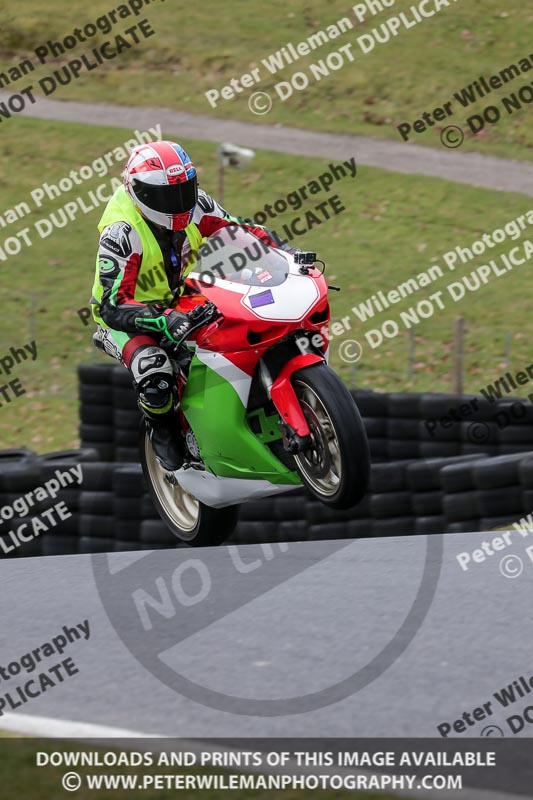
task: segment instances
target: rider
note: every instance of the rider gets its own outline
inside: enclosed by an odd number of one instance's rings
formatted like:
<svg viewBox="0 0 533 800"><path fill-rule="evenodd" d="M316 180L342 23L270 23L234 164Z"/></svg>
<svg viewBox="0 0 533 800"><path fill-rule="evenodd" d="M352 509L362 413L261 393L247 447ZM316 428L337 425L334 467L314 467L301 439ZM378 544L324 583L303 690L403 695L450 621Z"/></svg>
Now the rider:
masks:
<svg viewBox="0 0 533 800"><path fill-rule="evenodd" d="M280 246L291 252L297 250L280 244L266 228L243 222L231 216L211 197L197 186L197 172L185 150L176 142L159 141L139 146L132 151L123 173L123 186L118 188L106 207L98 225L100 236L92 301L92 314L99 327L93 337L95 345L125 365L132 375L139 405L146 419L154 453L164 468L173 470L182 465L183 458L172 424L176 392L172 366L166 352L158 343L164 339L174 341L183 339L192 324L186 314L167 308L175 291L183 291L185 276L193 266L194 258L186 258L186 253L196 253L204 239L224 226L240 224L272 247Z"/></svg>

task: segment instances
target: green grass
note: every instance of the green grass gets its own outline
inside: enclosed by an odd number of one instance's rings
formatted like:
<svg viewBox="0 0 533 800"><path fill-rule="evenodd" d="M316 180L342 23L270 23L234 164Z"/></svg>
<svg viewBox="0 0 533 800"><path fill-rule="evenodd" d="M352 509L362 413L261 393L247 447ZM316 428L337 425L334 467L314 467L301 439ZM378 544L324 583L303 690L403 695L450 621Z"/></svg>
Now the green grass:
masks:
<svg viewBox="0 0 533 800"><path fill-rule="evenodd" d="M402 27L398 36L365 55L355 40L401 11L408 13L413 0L398 0L393 7L361 24L345 1L295 0L288 5L282 0L273 0L266 6L257 0L225 7L209 2L193 5L179 11L170 3L152 2L138 18L121 19L109 35L101 34L43 65L8 88L15 92L32 82L39 98L38 80L121 32L143 17L148 19L156 34L91 72L84 70L78 80L57 89L52 98L110 102L192 111L233 119L365 135L401 142L396 125L414 119L452 99L452 94L482 75L487 78L532 52L529 33L533 19L533 9L521 0L509 0L503 7L500 0L460 0L408 30ZM51 5L40 0L29 0L16 6L1 1L2 27L0 34L0 72L18 63L49 39L63 39L74 29L111 10L108 0L95 0L89 6L58 0ZM503 113L502 120L474 138L469 132L463 150L529 160L533 159L532 108L526 104L511 116ZM355 26L272 76L260 62L289 42L297 44L346 16ZM299 72L309 73L309 67L346 44L351 44L354 61L309 86L282 103L273 86ZM204 95L209 89L222 89L224 85L257 67L262 81L212 109ZM532 73L528 72L465 111L454 101L455 115L448 121L466 127L466 117L531 82ZM258 90L270 92L275 102L272 111L265 116L253 116L248 107L249 96ZM416 143L440 148L440 128L449 123L444 122L414 137ZM10 120L2 122L2 131L14 123Z"/></svg>
<svg viewBox="0 0 533 800"><path fill-rule="evenodd" d="M76 312L88 303L92 284L99 209L78 217L77 221L41 240L34 229L34 222L110 179L94 179L38 209L31 202L32 214L0 230L0 243L24 226L30 227L33 244L0 264L4 288L0 330L0 355L36 337L38 349L38 361L24 363L11 375L21 378L28 394L0 410L0 440L3 446L30 446L40 452L77 445L77 363L107 359L92 347L92 327L84 327ZM485 231L489 232L527 211L531 202L522 196L461 186L449 182L361 167L355 180L346 177L334 186L346 210L294 242L318 253L326 262L329 281L342 285L343 292L331 294L332 319L349 314L352 306L380 289L386 291L442 259L442 254L457 245L468 246ZM367 346L356 371L339 360L338 339L332 343L332 364L348 382L383 390L424 390L447 391L451 388L451 343L454 317L462 313L467 321L465 389L475 392L502 372L506 334L511 334L512 367L530 363L530 300L525 287L527 263L440 312L418 326L413 380L406 379L407 332L374 351ZM50 184L125 142L129 135L127 130L22 119L3 133L4 160L10 166L0 187L0 214L29 196L30 191L45 180ZM224 204L231 213L248 216L317 177L328 166L326 161L259 151L248 171L227 171ZM201 185L217 196L217 165L214 145L186 140L184 144L199 165ZM412 303L445 286L447 276L375 318L379 323L408 309ZM350 314L352 329L347 336L364 342L365 327ZM482 256L455 273L466 274L485 261ZM288 222L303 212L290 211L279 217L279 223ZM314 196L301 210L311 209L326 196L322 194ZM506 252L511 244L503 243L493 253ZM281 228L276 218L270 226Z"/></svg>
<svg viewBox="0 0 533 800"><path fill-rule="evenodd" d="M63 774L73 771L71 767L36 766L36 752L97 751L108 752L115 748L100 747L95 743L78 745L54 740L36 740L20 738L8 738L1 744L0 783L2 787L2 800L53 800L68 793L60 786ZM80 767L79 774L83 777L87 775L182 775L236 774L221 769L165 767L157 765L158 755L154 752L154 765L145 767ZM274 795L283 800L376 800L394 800L393 796L383 794L377 795L364 792L307 790L279 790ZM247 800L252 797L256 800L269 800L274 794L266 790L236 790L214 790L183 790L178 793L185 800L221 800L226 797L236 800ZM83 787L74 794L78 800L107 800L111 795L118 800L129 800L133 795L132 790L90 790ZM139 793L146 800L174 800L178 792L170 789L148 789ZM128 748L135 752L135 741Z"/></svg>

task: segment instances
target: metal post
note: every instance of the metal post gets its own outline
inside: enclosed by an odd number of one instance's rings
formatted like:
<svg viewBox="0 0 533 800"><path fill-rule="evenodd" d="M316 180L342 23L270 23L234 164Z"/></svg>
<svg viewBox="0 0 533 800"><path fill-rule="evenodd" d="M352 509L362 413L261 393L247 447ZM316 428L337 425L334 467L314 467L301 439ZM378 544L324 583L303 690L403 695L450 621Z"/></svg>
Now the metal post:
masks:
<svg viewBox="0 0 533 800"><path fill-rule="evenodd" d="M408 330L408 343L407 366L407 379L410 380L413 378L414 372L413 365L414 367L414 350L415 346L416 324Z"/></svg>
<svg viewBox="0 0 533 800"><path fill-rule="evenodd" d="M511 345L513 334L507 333L505 336L505 370L510 370L511 352Z"/></svg>
<svg viewBox="0 0 533 800"><path fill-rule="evenodd" d="M465 326L463 317L457 317L454 322L453 362L452 392L459 394L463 394L463 373L464 351L464 340Z"/></svg>
<svg viewBox="0 0 533 800"><path fill-rule="evenodd" d="M29 312L28 323L29 341L32 342L35 338L35 318L36 296L34 293L30 293L30 308Z"/></svg>

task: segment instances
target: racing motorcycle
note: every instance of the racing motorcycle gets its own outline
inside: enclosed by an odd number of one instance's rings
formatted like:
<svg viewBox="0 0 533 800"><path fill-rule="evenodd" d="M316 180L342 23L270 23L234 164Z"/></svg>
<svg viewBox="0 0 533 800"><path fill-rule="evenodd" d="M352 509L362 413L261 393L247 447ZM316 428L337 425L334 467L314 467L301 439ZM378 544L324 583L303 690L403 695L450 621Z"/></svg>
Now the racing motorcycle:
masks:
<svg viewBox="0 0 533 800"><path fill-rule="evenodd" d="M231 534L238 520L239 503L305 487L319 501L338 510L356 505L366 491L370 472L370 456L364 425L350 391L328 365L329 287L313 253L290 254L270 247L246 229L230 225L210 236L198 251L192 271L187 275L185 291L172 307L187 314L192 325L183 342L167 345L177 380L176 428L185 458L182 467L172 473L164 469L156 458L143 422L140 445L142 468L154 503L162 519L178 539L195 546L220 544Z"/></svg>

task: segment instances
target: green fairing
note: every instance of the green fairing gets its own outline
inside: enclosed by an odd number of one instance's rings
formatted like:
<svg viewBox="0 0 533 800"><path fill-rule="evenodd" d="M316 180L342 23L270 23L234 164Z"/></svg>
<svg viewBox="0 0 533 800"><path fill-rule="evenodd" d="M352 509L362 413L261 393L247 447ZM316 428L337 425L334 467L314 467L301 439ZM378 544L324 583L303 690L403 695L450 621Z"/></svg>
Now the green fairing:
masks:
<svg viewBox="0 0 533 800"><path fill-rule="evenodd" d="M266 444L281 439L282 435L279 425L279 416L275 415L267 416L263 408L260 408L251 412L247 416L248 420L256 419L259 424L261 430L254 435L262 442Z"/></svg>
<svg viewBox="0 0 533 800"><path fill-rule="evenodd" d="M191 363L189 374L182 401L181 408L194 433L206 468L219 477L266 480L276 484L301 485L299 475L287 469L251 431L246 420L246 410L232 385L194 356Z"/></svg>

